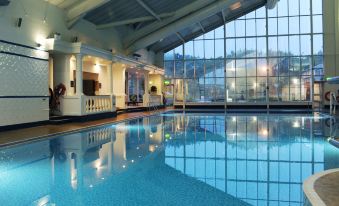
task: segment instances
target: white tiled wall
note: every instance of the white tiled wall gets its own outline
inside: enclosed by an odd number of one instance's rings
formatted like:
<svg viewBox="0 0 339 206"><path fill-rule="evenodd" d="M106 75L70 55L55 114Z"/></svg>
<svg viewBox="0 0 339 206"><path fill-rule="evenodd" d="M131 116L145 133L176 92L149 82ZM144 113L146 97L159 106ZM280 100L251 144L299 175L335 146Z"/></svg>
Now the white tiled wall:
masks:
<svg viewBox="0 0 339 206"><path fill-rule="evenodd" d="M48 105L48 60L48 53L46 52L1 42L0 43L0 52L8 52L11 54L0 53L0 126L4 126L9 125L48 120L49 116ZM24 57L25 56L33 57L32 58ZM12 96L16 97L18 98L13 98Z"/></svg>

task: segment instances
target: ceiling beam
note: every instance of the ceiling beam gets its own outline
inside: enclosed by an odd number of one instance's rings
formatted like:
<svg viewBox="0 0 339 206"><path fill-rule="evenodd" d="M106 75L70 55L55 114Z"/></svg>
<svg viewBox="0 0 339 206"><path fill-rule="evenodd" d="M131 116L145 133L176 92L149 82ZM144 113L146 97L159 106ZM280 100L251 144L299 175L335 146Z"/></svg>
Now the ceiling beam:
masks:
<svg viewBox="0 0 339 206"><path fill-rule="evenodd" d="M200 9L205 7L210 4L214 2L216 0L197 0L192 3L185 6L176 11L174 16L166 19L164 19L161 21L157 21L143 27L139 30L130 34L125 38L123 39L124 47L126 48L130 47L133 43L139 39L144 37L155 31L156 31L164 27L169 24L179 20L192 13Z"/></svg>
<svg viewBox="0 0 339 206"><path fill-rule="evenodd" d="M136 0L143 8L155 18L159 21L161 21L161 20L160 16L159 16L148 6L141 0Z"/></svg>
<svg viewBox="0 0 339 206"><path fill-rule="evenodd" d="M87 13L100 6L108 2L110 0L87 0L79 1L79 0L74 3L74 0L73 1L73 5L66 9L66 13L67 19L66 18L67 27L68 29L72 29Z"/></svg>
<svg viewBox="0 0 339 206"><path fill-rule="evenodd" d="M130 19L118 21L113 22L105 24L98 25L97 28L98 30L103 29L111 28L112 27L124 25L136 23L141 22L149 21L154 20L154 17L152 16L143 16L145 17L141 17ZM174 13L162 13L164 14L159 14L159 17L164 18L169 17L174 15Z"/></svg>
<svg viewBox="0 0 339 206"><path fill-rule="evenodd" d="M203 32L204 34L205 32L205 30L200 21L198 23L200 27Z"/></svg>
<svg viewBox="0 0 339 206"><path fill-rule="evenodd" d="M68 21L70 21L81 15L90 11L108 2L110 0L85 0L83 1L79 1L79 3L73 5L72 7L68 8L66 13Z"/></svg>
<svg viewBox="0 0 339 206"><path fill-rule="evenodd" d="M154 31L146 36L140 38L135 41L131 45L126 48L126 53L128 54L133 52L139 49L144 48L152 44L160 39L167 37L170 34L176 31L179 31L187 27L187 25L191 25L195 23L203 20L214 14L219 12L223 9L229 8L230 6L239 1L240 0L219 0L213 3L212 3L207 6L196 11L184 17L179 20L165 26L158 30Z"/></svg>
<svg viewBox="0 0 339 206"><path fill-rule="evenodd" d="M183 43L185 43L185 41L181 34L178 32L176 32L176 34L178 37L182 42Z"/></svg>
<svg viewBox="0 0 339 206"><path fill-rule="evenodd" d="M221 11L222 16L221 14L223 21L224 25L226 22L226 16L224 10L221 10Z"/></svg>

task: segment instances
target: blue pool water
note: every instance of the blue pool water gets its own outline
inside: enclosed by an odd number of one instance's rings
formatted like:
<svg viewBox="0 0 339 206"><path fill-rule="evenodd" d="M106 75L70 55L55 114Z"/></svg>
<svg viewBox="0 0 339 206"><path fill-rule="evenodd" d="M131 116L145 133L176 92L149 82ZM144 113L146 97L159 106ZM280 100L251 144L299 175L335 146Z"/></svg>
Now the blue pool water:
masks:
<svg viewBox="0 0 339 206"><path fill-rule="evenodd" d="M323 116L278 114L181 114L167 113L96 128L53 138L4 148L0 148L0 205L155 205L303 205L304 199L301 183L312 174L324 170L339 167L339 150L327 142L326 138L332 132L328 124L327 118Z"/></svg>

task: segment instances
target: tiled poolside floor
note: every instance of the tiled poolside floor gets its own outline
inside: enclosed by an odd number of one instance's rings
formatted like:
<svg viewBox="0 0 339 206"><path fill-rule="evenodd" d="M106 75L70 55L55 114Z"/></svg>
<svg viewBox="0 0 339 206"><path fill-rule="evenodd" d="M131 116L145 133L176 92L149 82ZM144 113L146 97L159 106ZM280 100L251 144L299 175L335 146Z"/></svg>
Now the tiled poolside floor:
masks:
<svg viewBox="0 0 339 206"><path fill-rule="evenodd" d="M113 123L125 120L144 116L154 114L155 112L144 111L146 112L139 112L119 114L117 117L103 119L85 122L79 122L69 123L57 125L47 125L34 127L8 131L0 132L0 147L3 146L24 142L30 140L36 139L45 138L49 136L67 132L105 124ZM159 111L166 111L171 110L174 108L166 108Z"/></svg>

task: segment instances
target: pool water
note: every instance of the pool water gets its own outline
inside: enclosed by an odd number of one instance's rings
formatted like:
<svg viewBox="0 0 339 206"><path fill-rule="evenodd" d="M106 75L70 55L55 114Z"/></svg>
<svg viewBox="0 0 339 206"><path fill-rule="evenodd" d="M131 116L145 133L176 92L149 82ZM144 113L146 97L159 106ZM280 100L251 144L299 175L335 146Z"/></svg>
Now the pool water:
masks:
<svg viewBox="0 0 339 206"><path fill-rule="evenodd" d="M0 205L161 205L304 205L304 196L302 190L302 182L312 174L328 169L339 167L339 149L328 143L327 137L336 132L333 128L328 126L328 117L319 115L289 114L213 114L207 113L197 114L166 113L95 128L44 140L0 148Z"/></svg>

